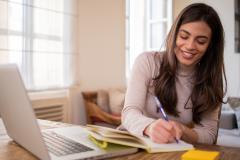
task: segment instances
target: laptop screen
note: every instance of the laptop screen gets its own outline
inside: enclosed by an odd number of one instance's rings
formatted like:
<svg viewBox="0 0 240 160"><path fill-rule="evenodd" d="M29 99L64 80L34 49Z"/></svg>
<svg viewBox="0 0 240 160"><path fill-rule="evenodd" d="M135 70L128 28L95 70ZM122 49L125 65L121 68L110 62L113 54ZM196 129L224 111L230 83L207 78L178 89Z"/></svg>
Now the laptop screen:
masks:
<svg viewBox="0 0 240 160"><path fill-rule="evenodd" d="M41 136L40 130L37 123L34 113L22 80L20 74L16 65L12 64L6 65L0 65L0 106L0 112L4 123L7 130L8 135L19 144L31 152L38 157L42 159L46 159L46 160L50 159L48 152Z"/></svg>

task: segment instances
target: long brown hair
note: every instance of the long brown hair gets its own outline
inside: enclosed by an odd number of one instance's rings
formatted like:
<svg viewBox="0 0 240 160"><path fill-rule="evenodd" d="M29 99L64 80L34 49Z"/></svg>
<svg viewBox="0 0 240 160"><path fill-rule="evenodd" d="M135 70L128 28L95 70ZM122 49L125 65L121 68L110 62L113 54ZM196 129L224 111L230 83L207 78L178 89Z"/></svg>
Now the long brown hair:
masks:
<svg viewBox="0 0 240 160"><path fill-rule="evenodd" d="M189 98L191 99L192 103L193 121L198 124L200 124L202 114L208 111L213 110L220 106L223 102L223 98L225 93L223 89L223 77L225 84L225 90L226 92L227 85L225 72L224 65L224 59L223 55L224 47L224 31L219 17L215 10L211 7L205 4L201 3L196 3L190 5L183 9L175 21L167 37L166 42L166 51L163 56L163 59L160 66L158 74L154 79L155 93L161 102L163 106L167 113L177 117L180 115L176 108L178 100L176 90L175 79L176 81L177 61L174 53L174 49L176 45L176 39L180 26L187 23L198 21L202 21L206 23L211 29L212 34L210 43L204 55L201 59L200 62L196 68L196 71L194 77L193 89L191 94Z"/></svg>

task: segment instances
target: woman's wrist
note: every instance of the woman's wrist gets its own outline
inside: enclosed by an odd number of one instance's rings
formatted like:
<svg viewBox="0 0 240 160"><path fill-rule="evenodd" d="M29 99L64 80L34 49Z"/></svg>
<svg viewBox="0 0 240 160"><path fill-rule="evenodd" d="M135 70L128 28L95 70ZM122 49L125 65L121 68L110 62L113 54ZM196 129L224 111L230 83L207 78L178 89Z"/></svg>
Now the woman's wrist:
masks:
<svg viewBox="0 0 240 160"><path fill-rule="evenodd" d="M186 126L182 124L181 128L182 127L183 134L182 135L182 139L187 142L194 143L196 143L198 139L198 135L197 135L196 131L193 130L193 129Z"/></svg>
<svg viewBox="0 0 240 160"><path fill-rule="evenodd" d="M181 124L182 135L181 139L183 139L183 140L187 138L187 137L186 134L187 136L187 131L188 127L183 124Z"/></svg>

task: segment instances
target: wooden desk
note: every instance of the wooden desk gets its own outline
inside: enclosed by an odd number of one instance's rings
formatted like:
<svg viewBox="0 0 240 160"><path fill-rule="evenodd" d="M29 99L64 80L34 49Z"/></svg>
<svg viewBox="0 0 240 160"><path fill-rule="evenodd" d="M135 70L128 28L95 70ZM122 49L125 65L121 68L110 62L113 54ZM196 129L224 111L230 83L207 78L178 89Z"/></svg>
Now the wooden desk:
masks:
<svg viewBox="0 0 240 160"><path fill-rule="evenodd" d="M0 160L36 160L38 159L29 152L19 146L10 139L7 135L3 124L0 118ZM111 158L111 160L159 160L157 159L166 160L180 160L181 155L185 152L177 152L163 153L149 154L144 151L139 151L138 153L126 156L119 157L115 158ZM223 147L221 146L213 145L215 146L209 145L204 145L196 144L198 145L193 145L198 149L206 150L219 151L220 153L220 160L239 160L240 158L240 148ZM51 128L61 127L66 126L70 126L72 125L56 122L55 122L40 120L39 122L42 129Z"/></svg>

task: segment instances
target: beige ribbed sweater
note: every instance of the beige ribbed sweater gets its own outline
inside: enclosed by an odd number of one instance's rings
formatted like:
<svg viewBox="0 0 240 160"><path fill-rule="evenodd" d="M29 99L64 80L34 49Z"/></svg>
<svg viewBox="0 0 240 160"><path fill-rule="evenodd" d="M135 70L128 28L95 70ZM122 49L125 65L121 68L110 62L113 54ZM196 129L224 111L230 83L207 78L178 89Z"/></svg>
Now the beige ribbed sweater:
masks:
<svg viewBox="0 0 240 160"><path fill-rule="evenodd" d="M124 107L122 113L122 126L130 132L139 135L143 135L144 128L157 119L163 118L161 114L156 112L156 104L153 97L154 93L153 81L152 79L157 72L159 68L160 61L162 60L162 54L154 52L145 52L138 56L135 62L132 70L131 75L126 94ZM176 81L176 89L178 98L177 109L180 113L178 118L169 115L169 119L172 120L178 121L186 125L192 124L192 109L184 109L184 105L190 95L192 88L191 80L193 73L193 69L188 70L181 68L177 70ZM217 130L219 107L215 111L206 113L203 117L201 122L202 126L194 124L194 129L198 135L198 142L212 144L214 141L217 134ZM187 108L192 108L191 99L187 104ZM158 64L156 64L154 58L157 58Z"/></svg>

